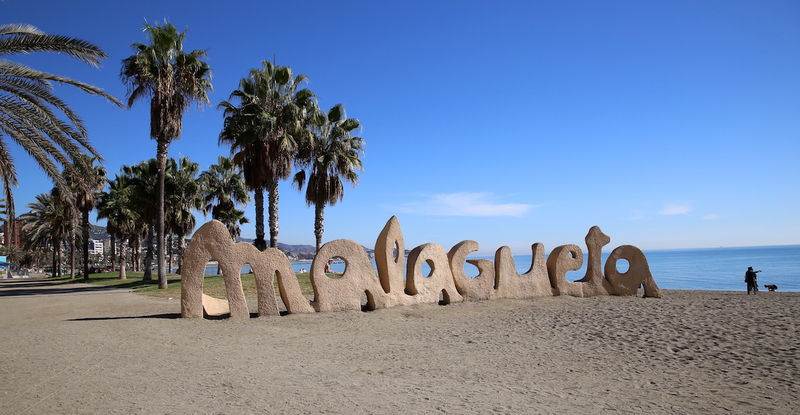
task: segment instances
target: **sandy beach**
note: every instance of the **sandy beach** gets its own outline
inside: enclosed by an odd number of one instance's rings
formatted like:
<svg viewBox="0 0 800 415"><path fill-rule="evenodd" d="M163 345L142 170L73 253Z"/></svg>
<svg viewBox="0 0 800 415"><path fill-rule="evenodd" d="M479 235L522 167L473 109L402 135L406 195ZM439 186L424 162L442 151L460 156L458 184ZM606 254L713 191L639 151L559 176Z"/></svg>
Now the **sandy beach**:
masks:
<svg viewBox="0 0 800 415"><path fill-rule="evenodd" d="M763 293L751 298L743 292L665 291L662 299L607 297L583 299L564 297L401 307L371 312L339 312L252 319L248 321L179 319L179 299L161 299L77 283L3 280L0 289L0 412L9 414L48 413L550 413L795 413L800 396L800 346L797 335L800 293Z"/></svg>

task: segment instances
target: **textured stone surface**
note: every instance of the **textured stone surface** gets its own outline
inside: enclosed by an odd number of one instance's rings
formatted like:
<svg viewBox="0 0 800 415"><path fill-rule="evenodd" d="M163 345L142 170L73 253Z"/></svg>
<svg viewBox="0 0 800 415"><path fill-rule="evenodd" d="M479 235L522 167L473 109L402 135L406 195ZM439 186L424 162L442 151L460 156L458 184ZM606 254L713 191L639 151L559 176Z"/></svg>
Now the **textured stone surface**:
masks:
<svg viewBox="0 0 800 415"><path fill-rule="evenodd" d="M229 313L230 309L227 300L225 300L209 296L203 293L202 296L202 303L204 315L211 316L223 316Z"/></svg>
<svg viewBox="0 0 800 415"><path fill-rule="evenodd" d="M221 315L229 313L232 318L245 318L249 316L239 273L243 265L250 264L256 279L259 315L278 315L273 279L277 277L280 295L289 313L323 311L374 309L421 303L452 302L506 298L519 299L555 295L583 297L605 295L636 295L639 287L644 285L644 297L660 297L660 291L651 274L645 256L638 248L628 245L617 247L611 254L601 271L601 250L611 239L596 226L591 228L585 238L589 254L586 274L581 280L569 282L565 273L581 268L584 255L578 245L563 245L554 249L545 262L543 244L532 244L532 265L526 273L518 274L510 247L503 246L496 251L494 262L487 259L465 259L470 253L479 250L478 242L467 240L454 245L447 255L441 245L429 243L413 248L406 261L404 240L399 221L394 215L386 223L375 243L376 272L363 247L353 241L342 239L332 241L322 246L312 262L311 277L315 298L311 305L304 297L290 263L281 251L271 248L261 252L248 243L233 243L225 226L217 221L208 222L196 232L184 254L182 279L181 308L183 317L202 317L204 308L208 315ZM205 267L207 260L217 260L223 274L228 301L204 296L202 292ZM337 258L345 262L345 273L330 278L323 271L329 260ZM467 278L464 269L465 261L477 267L480 274L475 278ZM631 266L626 273L618 274L616 266L618 259L626 259ZM430 275L423 275L421 267L426 262L432 269Z"/></svg>
<svg viewBox="0 0 800 415"><path fill-rule="evenodd" d="M387 307L387 295L384 291L368 257L362 246L350 240L340 239L325 243L317 253L312 263L311 270L311 280L315 294L314 307L317 311L361 310L363 294L367 297L366 308L370 310ZM325 266L329 260L337 257L343 259L346 265L344 273L334 278L327 276L324 272Z"/></svg>
<svg viewBox="0 0 800 415"><path fill-rule="evenodd" d="M660 290L652 276L647 260L643 252L637 247L630 245L623 245L614 249L606 261L604 269L605 275L613 289L613 293L617 295L626 295L631 296L636 295L639 287L643 286L644 290L643 297L661 297ZM619 259L624 259L628 261L629 265L628 271L624 273L619 273L616 266Z"/></svg>
<svg viewBox="0 0 800 415"><path fill-rule="evenodd" d="M557 246L550 254L547 259L547 268L551 286L553 290L553 295L567 295L579 297L583 297L583 283L571 282L566 279L566 272L580 269L583 261L583 254L580 248L576 244Z"/></svg>
<svg viewBox="0 0 800 415"><path fill-rule="evenodd" d="M234 243L227 229L221 222L214 220L202 226L194 235L184 253L181 280L181 313L183 317L201 317L203 308L202 296L206 262L210 260L218 260L223 276L231 318L250 318L242 287L240 271L244 265L249 264L254 273L258 294L258 315L279 315L273 284L273 279L277 272L282 298L289 312L309 312L314 311L302 295L297 280L288 261L282 252L272 249L262 252L249 243Z"/></svg>
<svg viewBox="0 0 800 415"><path fill-rule="evenodd" d="M256 265L258 269L254 266L254 270L259 292L262 285L273 287L273 279L276 275L280 296L286 308L289 313L310 313L314 311L308 300L304 297L295 273L288 259L284 253L276 248L267 248L265 251L260 253L262 260ZM261 310L261 300L269 301L269 296L261 296L259 293L259 310Z"/></svg>
<svg viewBox="0 0 800 415"><path fill-rule="evenodd" d="M219 265L222 271L229 305L231 318L249 318L249 313L242 288L239 274L241 267L235 267L242 259L227 229L221 222L211 221L200 227L193 237L184 253L181 280L181 313L183 317L202 317L202 293L206 263L210 260L219 261Z"/></svg>
<svg viewBox="0 0 800 415"><path fill-rule="evenodd" d="M448 253L448 260L456 289L463 296L464 300L487 300L495 297L495 271L493 261L486 259L474 259L466 260L467 254L479 250L479 244L475 241L469 240L465 240L453 246ZM464 268L465 260L478 268L479 274L474 278L468 278L465 273Z"/></svg>
<svg viewBox="0 0 800 415"><path fill-rule="evenodd" d="M442 245L428 243L419 246L412 250L408 257L405 294L413 296L416 303L434 303L439 301L440 295L445 303L460 302L464 300L456 289L447 256ZM422 263L427 263L432 268L429 276L424 276L421 269Z"/></svg>
<svg viewBox="0 0 800 415"><path fill-rule="evenodd" d="M612 286L604 276L601 263L601 257L602 247L610 243L610 238L602 232L598 226L592 226L586 236L585 241L588 251L587 270L585 276L577 282L583 284L582 293L584 297L603 295L609 295L614 291Z"/></svg>
<svg viewBox="0 0 800 415"><path fill-rule="evenodd" d="M378 237L375 244L375 261L380 282L385 293L388 294L387 303L387 307L414 303L413 299L406 295L404 291L405 287L405 280L404 276L405 268L405 249L403 236L399 221L396 216L392 216L387 222Z"/></svg>
<svg viewBox="0 0 800 415"><path fill-rule="evenodd" d="M544 246L540 243L531 245L532 257L531 266L527 272L520 275L517 271L516 265L510 248L506 246L499 248L495 255L495 276L496 298L520 299L553 295L544 256Z"/></svg>

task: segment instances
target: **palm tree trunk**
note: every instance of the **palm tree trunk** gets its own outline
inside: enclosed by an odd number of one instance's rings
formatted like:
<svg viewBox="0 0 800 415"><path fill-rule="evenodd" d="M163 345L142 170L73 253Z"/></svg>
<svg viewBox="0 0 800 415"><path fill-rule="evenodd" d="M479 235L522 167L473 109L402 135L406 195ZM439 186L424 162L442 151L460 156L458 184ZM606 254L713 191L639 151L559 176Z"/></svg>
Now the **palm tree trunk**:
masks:
<svg viewBox="0 0 800 415"><path fill-rule="evenodd" d="M89 252L88 248L89 244L89 209L84 209L82 212L82 222L83 244L83 265L84 271L83 276L84 280L89 280Z"/></svg>
<svg viewBox="0 0 800 415"><path fill-rule="evenodd" d="M153 241L154 237L153 233L153 226L149 224L148 228L148 232L146 242L146 251L144 263L143 277L143 281L152 281L152 266L154 254L153 251Z"/></svg>
<svg viewBox="0 0 800 415"><path fill-rule="evenodd" d="M76 235L73 234L70 239L69 245L70 253L69 252L70 260L70 279L75 279L76 260L75 255Z"/></svg>
<svg viewBox="0 0 800 415"><path fill-rule="evenodd" d="M63 241L59 240L57 246L57 276L60 277L62 276L62 242Z"/></svg>
<svg viewBox="0 0 800 415"><path fill-rule="evenodd" d="M132 253L132 266L135 272L141 271L141 265L140 267L141 258L141 254L140 250L141 244L141 237L137 236L134 246L132 248L133 252Z"/></svg>
<svg viewBox="0 0 800 415"><path fill-rule="evenodd" d="M0 179L3 183L3 188L5 196L6 211L5 213L6 221L5 219L4 246L13 246L17 232L16 216L14 211L15 205L13 195L13 187L9 182L4 170L0 175Z"/></svg>
<svg viewBox="0 0 800 415"><path fill-rule="evenodd" d="M183 255L185 243L185 239L184 235L178 235L179 240L178 241L178 245L177 270L177 274L181 275L182 263Z"/></svg>
<svg viewBox="0 0 800 415"><path fill-rule="evenodd" d="M259 188L254 190L255 196L256 222L255 228L256 230L256 237L254 244L260 251L264 251L267 246L264 238L265 234L264 223L264 188ZM270 197L270 204L272 199Z"/></svg>
<svg viewBox="0 0 800 415"><path fill-rule="evenodd" d="M167 279L165 269L165 200L164 188L165 186L165 177L166 161L169 141L165 140L158 140L157 160L158 164L158 203L157 234L157 266L158 272L159 288L163 289L167 288Z"/></svg>
<svg viewBox="0 0 800 415"><path fill-rule="evenodd" d="M130 257L129 262L130 260L130 266L133 271L136 272L138 271L138 267L136 261L136 251L138 244L138 238L137 236L137 240L131 241L129 239L129 249Z"/></svg>
<svg viewBox="0 0 800 415"><path fill-rule="evenodd" d="M322 244L322 240L324 229L324 213L325 203L315 203L315 227L314 231L316 240L316 249L318 252Z"/></svg>
<svg viewBox="0 0 800 415"><path fill-rule="evenodd" d="M120 243L119 264L119 280L123 280L127 279L126 270L126 266L125 249L124 244L125 240L123 238Z"/></svg>
<svg viewBox="0 0 800 415"><path fill-rule="evenodd" d="M276 178L270 183L269 194L269 205L268 207L270 235L270 247L277 248L279 227L278 220L278 204L279 200L278 187L278 182Z"/></svg>
<svg viewBox="0 0 800 415"><path fill-rule="evenodd" d="M111 249L110 248L111 260L111 270L112 272L116 271L116 239L113 233L110 237Z"/></svg>
<svg viewBox="0 0 800 415"><path fill-rule="evenodd" d="M173 257L172 253L173 240L173 236L171 233L168 235L167 242L167 251L168 255L167 257L168 261L167 272L170 273L172 272L172 263Z"/></svg>
<svg viewBox="0 0 800 415"><path fill-rule="evenodd" d="M56 266L57 256L56 251L58 246L55 240L53 241L52 264L51 277L54 278L58 277L57 276L56 271Z"/></svg>

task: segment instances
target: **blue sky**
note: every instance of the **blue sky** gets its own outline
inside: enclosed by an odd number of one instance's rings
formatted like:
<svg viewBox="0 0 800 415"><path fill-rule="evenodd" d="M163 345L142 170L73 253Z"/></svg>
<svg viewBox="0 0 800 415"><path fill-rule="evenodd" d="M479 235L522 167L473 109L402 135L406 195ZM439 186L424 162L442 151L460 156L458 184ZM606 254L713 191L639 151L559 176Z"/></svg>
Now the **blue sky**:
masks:
<svg viewBox="0 0 800 415"><path fill-rule="evenodd" d="M207 49L214 76L211 106L187 112L182 138L170 146L170 156L188 156L206 168L229 149L216 145L223 118L215 105L227 97L247 71L267 58L306 74L323 107L344 103L349 116L360 119L367 146L360 184L346 189L344 201L326 210L325 239L349 238L371 247L388 217L398 214L408 246L434 241L448 248L462 239L477 239L484 254L506 244L522 255L533 242L544 242L548 251L559 244L580 243L590 226L599 225L612 239L611 247L630 243L646 249L788 244L800 243L800 193L800 3L793 1L635 1L280 2L140 1L135 2L6 0L0 3L0 21L30 23L49 33L70 35L97 43L111 56L97 70L61 56L31 55L12 59L100 86L120 98L126 93L119 79L120 61L131 54L130 43L145 41L142 24L166 19L188 31L186 49ZM148 104L142 101L129 111L61 86L57 92L86 120L92 142L104 156L109 173L155 155L155 142L149 139ZM306 207L302 195L283 182L280 203L280 242L313 244L313 208ZM14 152L21 184L16 193L18 212L52 184L20 150ZM254 208L249 204L243 236L254 237Z"/></svg>

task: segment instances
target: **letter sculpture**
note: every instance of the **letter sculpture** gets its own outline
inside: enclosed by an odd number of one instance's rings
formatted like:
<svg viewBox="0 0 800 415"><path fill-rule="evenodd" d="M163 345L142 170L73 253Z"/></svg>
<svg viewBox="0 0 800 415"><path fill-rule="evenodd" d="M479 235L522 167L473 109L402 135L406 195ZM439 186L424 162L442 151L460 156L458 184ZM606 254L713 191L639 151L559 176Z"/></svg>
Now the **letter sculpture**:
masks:
<svg viewBox="0 0 800 415"><path fill-rule="evenodd" d="M270 248L262 252L249 243L234 243L227 228L221 222L214 220L203 225L194 235L184 254L181 277L181 317L201 317L203 313L203 302L202 293L206 262L210 260L218 261L222 272L228 299L231 318L248 318L249 314L241 283L240 271L243 265L249 264L255 274L258 299L258 316L277 315L278 311L272 279L277 275L280 295L288 311L293 313L314 311L303 296L295 274L286 256L278 249Z"/></svg>
<svg viewBox="0 0 800 415"><path fill-rule="evenodd" d="M198 317L228 312L232 318L248 318L249 313L243 291L240 272L242 265L249 264L255 275L259 316L279 315L273 280L277 275L279 293L288 313L362 310L362 298L366 297L365 308L371 310L409 304L504 299L524 299L544 296L565 295L580 297L607 295L635 296L641 286L645 297L660 297L660 291L652 276L644 253L632 245L622 245L613 250L601 270L601 249L611 241L597 226L592 227L585 238L588 254L587 272L583 278L574 282L567 281L566 272L582 268L583 253L577 245L563 245L555 248L545 260L544 245L537 243L532 245L532 261L530 269L524 274L518 274L510 247L501 247L496 251L494 263L487 259L465 259L480 248L477 242L468 240L458 243L446 253L441 245L429 243L417 247L411 251L406 265L403 236L398 219L393 215L380 233L375 244L375 269L360 244L344 239L335 240L322 245L311 265L311 280L315 298L310 302L304 297L289 261L280 250L269 248L263 252L246 243L234 243L225 225L215 220L205 224L195 233L184 254L181 293L181 313L183 317ZM217 260L221 269L227 294L227 301L205 296L203 292L204 271L208 260ZM336 257L346 262L343 275L330 276L324 273L325 265ZM464 272L464 262L477 266L479 275L469 279ZM619 273L616 266L619 259L627 259L630 268L624 273ZM430 275L423 275L422 263L428 263Z"/></svg>

